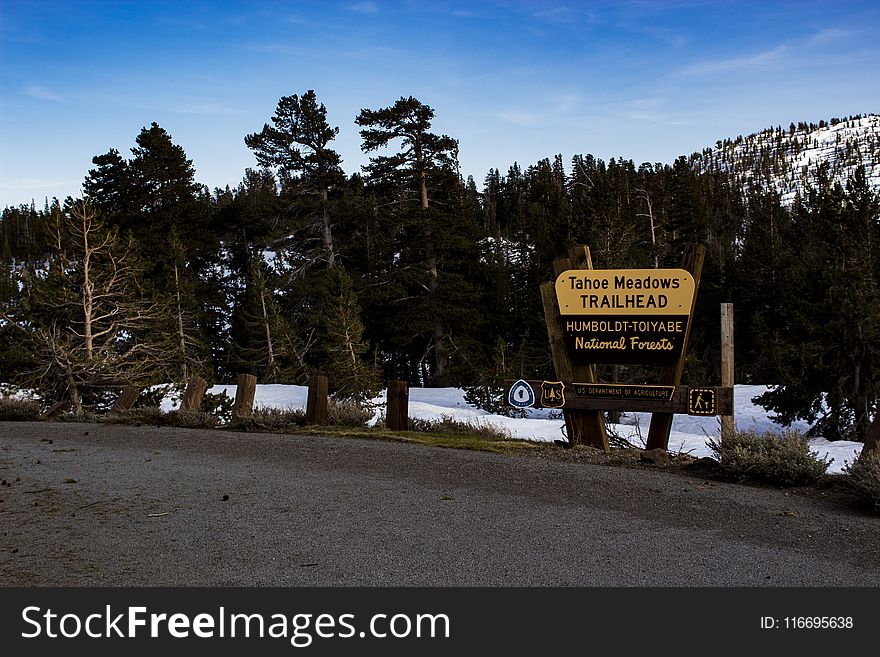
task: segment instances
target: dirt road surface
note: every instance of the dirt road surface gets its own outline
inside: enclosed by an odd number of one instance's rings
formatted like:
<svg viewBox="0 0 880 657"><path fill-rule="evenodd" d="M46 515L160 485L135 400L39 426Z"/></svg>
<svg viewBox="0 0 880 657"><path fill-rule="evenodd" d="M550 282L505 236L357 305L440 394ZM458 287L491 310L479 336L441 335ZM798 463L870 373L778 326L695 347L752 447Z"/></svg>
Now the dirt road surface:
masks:
<svg viewBox="0 0 880 657"><path fill-rule="evenodd" d="M544 458L502 455L379 441L75 423L0 423L0 581L3 585L178 586L550 586L880 586L880 517L824 500L783 491L686 477L658 470L617 468Z"/></svg>

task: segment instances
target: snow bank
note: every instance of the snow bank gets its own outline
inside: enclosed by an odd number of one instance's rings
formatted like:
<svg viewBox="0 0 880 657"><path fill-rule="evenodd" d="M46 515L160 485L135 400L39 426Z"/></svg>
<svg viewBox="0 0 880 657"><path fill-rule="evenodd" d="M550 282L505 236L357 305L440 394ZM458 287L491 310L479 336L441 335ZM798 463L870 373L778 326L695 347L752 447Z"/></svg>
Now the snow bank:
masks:
<svg viewBox="0 0 880 657"><path fill-rule="evenodd" d="M416 419L437 420L447 417L476 425L495 425L515 439L543 442L565 439L563 422L560 412L548 409L528 409L526 418L511 418L490 413L472 406L465 401L463 390L455 388L410 388L409 416ZM717 417L698 417L675 415L669 442L670 451L688 454L695 457L712 456L707 444L708 438L718 438L721 423ZM735 386L734 399L736 427L742 430L752 429L760 433L771 431L781 432L784 428L769 417L767 411L752 402L753 398L767 391L767 386ZM285 408L305 408L307 401L307 388L303 386L272 384L257 384L255 406ZM843 441L830 442L820 437L810 441L814 451L820 458L833 458L828 473L840 473L846 463L851 463L861 451L862 443ZM619 424L610 425L610 430L638 446L643 446L650 420L650 413L625 413ZM215 394L224 393L233 399L235 393L235 385L217 385L208 391ZM372 401L378 406L372 423L377 422L386 401L384 392ZM177 406L179 400L168 397L162 403L163 410L171 410ZM805 422L796 422L791 427L805 432L811 426Z"/></svg>

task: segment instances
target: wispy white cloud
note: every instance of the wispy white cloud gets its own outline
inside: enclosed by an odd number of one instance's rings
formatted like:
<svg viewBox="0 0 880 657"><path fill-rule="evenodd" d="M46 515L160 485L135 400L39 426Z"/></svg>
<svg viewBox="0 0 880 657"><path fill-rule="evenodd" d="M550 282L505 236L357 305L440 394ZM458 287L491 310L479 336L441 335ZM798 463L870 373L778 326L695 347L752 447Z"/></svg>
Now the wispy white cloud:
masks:
<svg viewBox="0 0 880 657"><path fill-rule="evenodd" d="M748 56L724 59L706 60L689 65L678 70L679 74L687 76L711 75L725 72L738 71L744 71L766 67L769 64L783 60L790 50L787 45L781 45L769 50Z"/></svg>
<svg viewBox="0 0 880 657"><path fill-rule="evenodd" d="M235 114L237 111L226 105L218 103L193 103L195 104L183 105L171 110L177 113L201 115L209 115L218 116Z"/></svg>
<svg viewBox="0 0 880 657"><path fill-rule="evenodd" d="M547 115L539 112L529 112L513 109L491 114L496 118L500 119L513 125L521 127L538 127L543 125L546 121Z"/></svg>
<svg viewBox="0 0 880 657"><path fill-rule="evenodd" d="M559 23L569 23L574 21L576 17L575 14L570 7L563 5L550 6L532 13L532 17L545 21Z"/></svg>
<svg viewBox="0 0 880 657"><path fill-rule="evenodd" d="M491 114L491 116L516 126L523 127L546 127L575 117L583 99L580 94L572 93L562 93L548 97L547 101L542 106L527 109L512 107Z"/></svg>
<svg viewBox="0 0 880 657"><path fill-rule="evenodd" d="M628 111L624 111L621 116L630 120L667 126L679 126L690 125L692 122L678 119L671 119L665 114L658 112L652 112L641 110L632 110Z"/></svg>
<svg viewBox="0 0 880 657"><path fill-rule="evenodd" d="M827 28L821 30L815 34L809 39L809 43L815 45L825 44L854 36L857 33L853 30L849 30L838 28Z"/></svg>
<svg viewBox="0 0 880 657"><path fill-rule="evenodd" d="M64 98L58 94L40 85L29 85L24 89L24 93L29 96L39 99L55 102L63 102Z"/></svg>
<svg viewBox="0 0 880 657"><path fill-rule="evenodd" d="M77 185L80 181L72 180L52 180L29 178L16 180L0 180L0 189L7 190L36 190L57 187L64 187L73 185Z"/></svg>
<svg viewBox="0 0 880 657"><path fill-rule="evenodd" d="M575 111L582 101L582 96L579 94L569 93L571 94L562 94L551 97L551 106L554 113L559 114L567 114Z"/></svg>
<svg viewBox="0 0 880 657"><path fill-rule="evenodd" d="M362 2L359 2L346 5L344 8L349 11L365 14L375 14L379 12L379 8L375 2L366 1Z"/></svg>
<svg viewBox="0 0 880 657"><path fill-rule="evenodd" d="M669 99L661 96L635 98L620 102L622 108L616 118L621 118L637 122L648 123L667 126L674 126L689 125L690 121L682 119L680 113L673 118L668 113Z"/></svg>

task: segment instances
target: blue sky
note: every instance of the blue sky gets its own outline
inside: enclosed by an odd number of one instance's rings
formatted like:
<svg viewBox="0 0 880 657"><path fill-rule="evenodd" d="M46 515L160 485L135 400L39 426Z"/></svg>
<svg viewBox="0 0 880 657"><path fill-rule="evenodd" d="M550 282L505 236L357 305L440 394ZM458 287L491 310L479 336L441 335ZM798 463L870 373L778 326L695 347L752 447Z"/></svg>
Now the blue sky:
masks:
<svg viewBox="0 0 880 657"><path fill-rule="evenodd" d="M354 120L360 109L385 107L410 94L435 109L434 130L459 139L462 173L481 182L491 166L505 173L514 160L524 167L561 152L566 162L577 153L666 163L724 139L778 125L880 111L880 2L716 2L697 0L430 2L403 1L223 2L1 0L0 5L0 206L78 194L93 157L114 147L127 157L139 131L155 120L192 159L198 181L211 187L235 186L255 160L243 139L269 121L280 97L314 89L340 132L335 145L349 174L366 162Z"/></svg>

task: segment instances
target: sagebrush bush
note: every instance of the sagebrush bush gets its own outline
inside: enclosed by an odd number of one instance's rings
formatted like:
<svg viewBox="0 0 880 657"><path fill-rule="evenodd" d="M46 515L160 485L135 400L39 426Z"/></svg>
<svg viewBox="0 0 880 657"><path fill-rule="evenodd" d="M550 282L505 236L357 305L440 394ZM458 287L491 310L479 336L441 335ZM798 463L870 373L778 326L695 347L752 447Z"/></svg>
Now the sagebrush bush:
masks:
<svg viewBox="0 0 880 657"><path fill-rule="evenodd" d="M165 413L157 406L148 406L144 407L137 407L123 411L111 412L105 418L109 422L127 424L144 424L160 426L169 424Z"/></svg>
<svg viewBox="0 0 880 657"><path fill-rule="evenodd" d="M0 421L30 421L39 419L41 411L39 402L29 399L21 399L9 397L4 397L0 399Z"/></svg>
<svg viewBox="0 0 880 657"><path fill-rule="evenodd" d="M306 413L301 409L258 407L253 410L252 414L246 417L235 418L233 422L234 428L246 431L279 431L302 424Z"/></svg>
<svg viewBox="0 0 880 657"><path fill-rule="evenodd" d="M103 421L106 416L102 414L96 413L88 409L84 409L82 413L78 415L73 411L62 413L55 418L56 420L61 422L82 423L97 423Z"/></svg>
<svg viewBox="0 0 880 657"><path fill-rule="evenodd" d="M723 441L719 442L711 438L708 444L716 459L720 461L722 471L737 478L755 480L786 486L807 485L816 481L824 474L833 459L820 459L809 450L809 439L798 431L788 430L780 434L769 432L762 434L752 431L738 431L724 436Z"/></svg>
<svg viewBox="0 0 880 657"><path fill-rule="evenodd" d="M847 475L846 482L849 488L855 493L859 500L870 506L875 510L880 511L880 457L872 454L863 454L852 463L844 466L843 471Z"/></svg>
<svg viewBox="0 0 880 657"><path fill-rule="evenodd" d="M456 420L449 416L443 416L439 419L432 420L418 419L410 419L410 430L419 432L461 435L477 435L490 440L510 440L509 432L492 424L472 424Z"/></svg>
<svg viewBox="0 0 880 657"><path fill-rule="evenodd" d="M174 410L165 414L166 422L169 426L188 428L211 429L215 428L220 424L220 419L216 416L200 410Z"/></svg>
<svg viewBox="0 0 880 657"><path fill-rule="evenodd" d="M328 425L334 426L357 427L364 427L374 417L374 411L372 407L354 399L337 399L331 397L328 401Z"/></svg>
<svg viewBox="0 0 880 657"><path fill-rule="evenodd" d="M174 427L212 429L217 427L220 421L217 417L199 410L190 410L186 411L174 410L166 412L157 407L144 407L106 414L102 416L97 416L96 421L137 425L168 426Z"/></svg>

